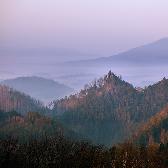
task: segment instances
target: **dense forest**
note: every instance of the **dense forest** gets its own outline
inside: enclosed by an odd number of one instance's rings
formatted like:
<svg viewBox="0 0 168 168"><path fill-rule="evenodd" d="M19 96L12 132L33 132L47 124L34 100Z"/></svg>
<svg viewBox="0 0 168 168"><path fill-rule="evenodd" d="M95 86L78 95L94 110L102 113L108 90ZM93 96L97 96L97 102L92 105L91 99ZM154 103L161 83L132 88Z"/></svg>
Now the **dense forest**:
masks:
<svg viewBox="0 0 168 168"><path fill-rule="evenodd" d="M168 168L168 148L167 144L155 145L151 145L147 147L143 146L136 146L130 143L121 144L108 148L98 145L97 146L83 141L74 141L68 140L63 137L47 138L46 136L45 140L33 140L28 143L22 144L18 143L17 140L10 139L6 140L0 140L0 167L7 168L54 168L52 167L59 168Z"/></svg>
<svg viewBox="0 0 168 168"><path fill-rule="evenodd" d="M164 168L168 167L168 100L168 79L164 79L154 85L143 88L136 88L116 75L110 72L102 78L95 80L92 84L88 85L78 93L53 102L54 106L52 110L47 108L39 101L33 99L29 96L14 90L6 86L0 86L0 167L23 167L48 168L53 167L82 168L125 168L135 167L142 168Z"/></svg>
<svg viewBox="0 0 168 168"><path fill-rule="evenodd" d="M87 86L77 94L54 102L53 115L59 115L61 121L66 125L73 130L78 133L79 132L93 141L97 143L108 145L113 144L117 142L121 142L125 139L129 137L132 133L139 125L139 124L147 121L151 117L165 107L168 101L168 80L164 78L163 80L155 84L144 89L138 89L123 80L110 71L109 73L102 78L93 82L92 84Z"/></svg>
<svg viewBox="0 0 168 168"><path fill-rule="evenodd" d="M165 107L165 108L158 113L153 116L145 123L141 124L141 126L138 131L134 134L133 140L134 142L138 142L138 144L145 144L143 145L155 144L164 143L162 144L168 143L168 106Z"/></svg>
<svg viewBox="0 0 168 168"><path fill-rule="evenodd" d="M73 139L77 139L81 138L80 136L76 134L72 131L65 127L55 118L48 117L44 115L37 112L29 112L27 113L23 116L20 114L14 111L9 112L5 112L1 110L0 113L0 139L3 140L8 139L9 137L13 139L17 139L20 143L24 143L29 142L29 141L34 139L35 140L43 139L47 136L48 137L65 136L67 138Z"/></svg>
<svg viewBox="0 0 168 168"><path fill-rule="evenodd" d="M15 90L4 85L0 85L0 110L7 111L5 112L12 111L16 111L21 114L24 114L30 111L34 111L36 112L41 111L39 112L44 112L48 110L46 107L44 107L43 103L35 99L34 99L27 95L23 93L21 93Z"/></svg>
<svg viewBox="0 0 168 168"><path fill-rule="evenodd" d="M168 80L165 78L159 82L143 89L136 88L113 73L110 70L109 73L102 78L96 80L89 85L86 85L85 88L78 93L60 100L54 101L54 106L53 110L44 107L42 103L24 94L14 90L6 86L0 86L0 109L9 115L6 120L0 119L6 122L1 123L0 134L2 138L12 134L13 137L22 137L22 140L30 137L38 137L43 136L50 132L52 136L58 128L63 130L64 134L71 136L83 138L98 144L103 144L108 146L131 139L135 132L147 122L167 105L168 99ZM0 115L4 117L4 113L1 112ZM33 121L29 117L34 118ZM155 141L159 143L161 141Z"/></svg>

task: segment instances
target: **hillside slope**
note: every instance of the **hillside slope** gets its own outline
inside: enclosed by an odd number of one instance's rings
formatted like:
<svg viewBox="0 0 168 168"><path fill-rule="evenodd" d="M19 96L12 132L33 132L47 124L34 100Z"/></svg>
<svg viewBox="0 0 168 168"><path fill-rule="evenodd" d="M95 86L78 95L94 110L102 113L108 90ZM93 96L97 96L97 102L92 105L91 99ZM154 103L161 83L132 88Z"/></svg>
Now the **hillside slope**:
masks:
<svg viewBox="0 0 168 168"><path fill-rule="evenodd" d="M164 108L159 112L155 115L151 117L148 121L142 124L138 130L134 135L134 141L138 142L138 143L147 145L150 144L156 143L160 144L161 143L166 144L168 141L168 106L167 106Z"/></svg>
<svg viewBox="0 0 168 168"><path fill-rule="evenodd" d="M29 96L19 92L13 89L6 86L0 85L0 110L2 110L6 112L11 111L16 111L21 114L24 114L30 111L36 111L45 112L47 110L40 101L34 99Z"/></svg>
<svg viewBox="0 0 168 168"><path fill-rule="evenodd" d="M55 101L55 105L53 111L54 115L59 115L62 121L63 122L75 131L80 133L88 137L95 142L104 144L109 145L122 141L130 136L139 124L146 121L154 115L164 107L168 102L168 80L164 79L161 81L140 91L135 88L130 84L124 81L119 77L118 77L110 71L105 77L100 79L96 81L90 86L88 86L80 92L65 99L62 99L58 101Z"/></svg>

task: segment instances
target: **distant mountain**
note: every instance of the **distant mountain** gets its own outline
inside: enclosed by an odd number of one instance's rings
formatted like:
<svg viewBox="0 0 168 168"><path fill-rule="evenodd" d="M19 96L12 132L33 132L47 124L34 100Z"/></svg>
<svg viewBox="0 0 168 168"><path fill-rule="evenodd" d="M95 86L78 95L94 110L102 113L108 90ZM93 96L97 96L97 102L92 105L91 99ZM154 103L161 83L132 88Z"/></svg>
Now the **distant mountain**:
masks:
<svg viewBox="0 0 168 168"><path fill-rule="evenodd" d="M69 87L54 81L54 80L47 79L39 77L18 77L20 78L11 79L3 81L1 83L8 86L13 88L19 91L29 95L32 97L45 102L46 103L47 103L56 99L62 98L68 95L73 92L73 91L74 90Z"/></svg>
<svg viewBox="0 0 168 168"><path fill-rule="evenodd" d="M91 59L76 61L68 61L61 67L65 66L64 67L75 71L79 73L79 72L83 73L84 72L91 72L94 74L93 79L99 77L103 75L110 69L117 74L121 74L123 78L131 83L135 86L139 86L144 87L154 83L161 79L160 78L165 76L168 77L167 70L168 72L168 38L165 38L148 44L137 47L121 53L107 57L103 57L95 59ZM78 84L82 89L83 82L81 83L79 80ZM74 80L72 79L68 79L72 81ZM86 78L89 79L89 77ZM75 72L70 72L73 73Z"/></svg>
<svg viewBox="0 0 168 168"><path fill-rule="evenodd" d="M161 143L166 144L168 141L168 106L166 106L166 107L156 114L150 118L147 122L143 123L135 134L134 137L134 141L139 142L137 143L142 144L147 145L156 143L160 144Z"/></svg>
<svg viewBox="0 0 168 168"><path fill-rule="evenodd" d="M77 89L81 89L84 85L94 78L98 78L106 73L110 69L117 74L121 74L125 80L130 82L135 86L139 86L143 87L154 82L158 81L162 77L167 76L168 66L168 55L167 57L168 49L168 37L155 42L132 49L128 51L117 54L109 57L105 57L99 58L95 56L90 56L87 54L69 50L67 49L41 48L37 48L33 49L29 48L23 49L0 49L0 56L4 59L1 61L0 72L1 79L14 78L20 76L39 76L52 79L68 85L76 90ZM90 58L96 58L98 59L89 59ZM88 59L90 60L82 60L84 59ZM141 82L143 81L149 81L147 82Z"/></svg>
<svg viewBox="0 0 168 168"><path fill-rule="evenodd" d="M37 111L42 112L42 113L47 111L47 110L40 101L34 99L29 96L19 92L6 86L0 85L0 110L7 112L14 111L15 111L21 114L26 114L28 112L33 111L31 112Z"/></svg>
<svg viewBox="0 0 168 168"><path fill-rule="evenodd" d="M135 88L130 84L110 71L108 74L98 80L87 86L76 95L72 95L68 98L55 101L55 105L53 111L53 115L59 115L63 123L76 132L79 132L85 136L90 138L93 142L109 145L120 142L129 137L141 123L145 122L163 108L168 102L168 80L164 78L163 80L155 84L144 89L139 89Z"/></svg>
<svg viewBox="0 0 168 168"><path fill-rule="evenodd" d="M71 62L71 64L86 65L96 65L100 64L105 65L145 65L159 65L163 64L164 65L166 64L167 66L168 58L168 38L163 38L165 39L162 39L153 43L152 43L135 48L131 49L131 50L108 57L104 57L96 59L90 60L86 60L74 62Z"/></svg>

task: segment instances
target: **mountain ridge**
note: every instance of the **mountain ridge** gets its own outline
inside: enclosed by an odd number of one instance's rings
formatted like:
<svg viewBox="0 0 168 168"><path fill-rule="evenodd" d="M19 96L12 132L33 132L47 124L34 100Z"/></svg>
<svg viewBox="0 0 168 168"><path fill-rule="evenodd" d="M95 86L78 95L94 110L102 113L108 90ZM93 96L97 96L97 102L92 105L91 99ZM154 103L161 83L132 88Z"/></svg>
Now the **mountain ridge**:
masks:
<svg viewBox="0 0 168 168"><path fill-rule="evenodd" d="M76 132L79 132L84 134L92 140L97 143L101 143L106 144L114 143L122 141L128 138L133 133L140 123L145 122L151 117L161 110L168 102L168 79L165 78L159 82L140 91L135 88L130 84L126 82L120 77L118 77L113 73L110 70L109 73L102 78L98 80L93 82L91 85L86 87L77 94L54 102L53 115L59 115L61 120Z"/></svg>
<svg viewBox="0 0 168 168"><path fill-rule="evenodd" d="M86 64L91 65L103 64L105 63L108 65L113 65L117 63L123 64L124 65L128 65L132 64L139 65L143 64L146 65L158 64L159 59L160 59L160 63L165 64L167 63L164 61L168 61L168 55L165 53L168 53L168 37L155 41L141 46L136 47L120 53L116 54L115 54L112 56L96 58L96 59L85 60L75 61L70 61L66 63L69 64L78 64L82 65Z"/></svg>

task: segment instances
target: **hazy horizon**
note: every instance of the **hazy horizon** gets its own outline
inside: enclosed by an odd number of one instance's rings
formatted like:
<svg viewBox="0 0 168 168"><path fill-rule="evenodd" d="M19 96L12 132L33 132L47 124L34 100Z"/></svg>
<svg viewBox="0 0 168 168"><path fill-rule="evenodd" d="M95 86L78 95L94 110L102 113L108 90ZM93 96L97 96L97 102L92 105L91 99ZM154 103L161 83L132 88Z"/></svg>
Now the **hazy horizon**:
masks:
<svg viewBox="0 0 168 168"><path fill-rule="evenodd" d="M105 1L97 0L88 1L78 0L67 1L69 0L56 1L50 0L46 1L42 0L2 0L0 3L1 8L0 21L0 46L3 47L20 49L27 48L50 48L74 50L79 52L78 56L73 56L77 59L85 59L95 58L103 56L110 56L117 53L122 52L134 47L149 43L168 36L168 26L165 22L167 19L168 12L167 10L168 2L163 0L145 0L137 1L129 0L125 1L119 0L120 1L109 0ZM57 59L61 59L61 56L57 55ZM65 57L65 60L72 55Z"/></svg>
<svg viewBox="0 0 168 168"><path fill-rule="evenodd" d="M119 64L112 64L108 66L105 62L100 66L96 64L93 66L86 65L82 67L75 64L74 65L60 64L62 62L99 58L100 57L107 57L140 46L146 45L168 36L168 25L166 22L168 14L167 5L168 7L168 1L160 0L129 0L125 1L121 0L108 0L104 1L100 0L70 0L72 1L64 0L59 1L49 0L0 0L0 56L1 60L0 65L0 79L14 78L20 76L38 76L50 78L62 83L67 84L75 89L81 88L85 84L107 73L110 69L119 75L123 75L124 79L136 85L144 82L157 81L168 74L161 72L160 67L166 72L166 68L159 64L160 55L164 54L160 48L156 49L158 60L156 60L159 66L153 66L146 70L145 63L138 67L133 63L132 66L124 67ZM134 57L135 62L140 58L142 54L137 53ZM145 60L149 52L153 52L149 49L143 55Z"/></svg>

